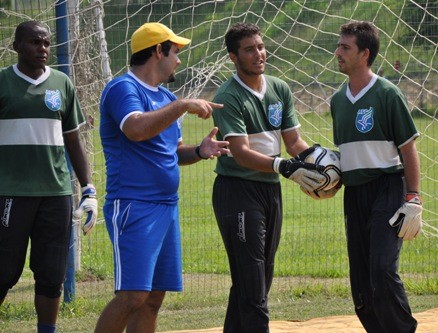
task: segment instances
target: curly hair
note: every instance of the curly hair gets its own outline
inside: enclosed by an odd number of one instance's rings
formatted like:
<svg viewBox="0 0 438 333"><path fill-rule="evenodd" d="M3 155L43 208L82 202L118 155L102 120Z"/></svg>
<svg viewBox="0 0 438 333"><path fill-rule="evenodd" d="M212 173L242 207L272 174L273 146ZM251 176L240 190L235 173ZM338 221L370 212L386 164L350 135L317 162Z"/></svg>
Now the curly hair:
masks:
<svg viewBox="0 0 438 333"><path fill-rule="evenodd" d="M237 55L241 40L245 38L250 37L257 35L261 36L261 32L260 28L256 25L251 23L236 23L228 30L225 36L225 41L228 53L229 51Z"/></svg>

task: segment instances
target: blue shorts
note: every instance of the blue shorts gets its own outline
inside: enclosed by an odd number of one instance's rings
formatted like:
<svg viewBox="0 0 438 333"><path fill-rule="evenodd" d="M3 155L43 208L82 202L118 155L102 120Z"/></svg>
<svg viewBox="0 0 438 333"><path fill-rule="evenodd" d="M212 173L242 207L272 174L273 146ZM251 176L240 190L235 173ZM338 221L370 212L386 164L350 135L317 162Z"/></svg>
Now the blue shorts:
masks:
<svg viewBox="0 0 438 333"><path fill-rule="evenodd" d="M115 285L115 290L160 291L182 291L183 287L182 278L182 268L181 245L177 204L171 205L118 199L113 201L107 201L103 208L108 232L113 245Z"/></svg>

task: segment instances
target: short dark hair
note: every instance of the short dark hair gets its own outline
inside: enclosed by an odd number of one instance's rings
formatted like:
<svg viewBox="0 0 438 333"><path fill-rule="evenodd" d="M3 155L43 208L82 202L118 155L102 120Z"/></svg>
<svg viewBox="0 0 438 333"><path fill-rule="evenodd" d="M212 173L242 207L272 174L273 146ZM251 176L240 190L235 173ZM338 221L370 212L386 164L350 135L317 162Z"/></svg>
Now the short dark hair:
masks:
<svg viewBox="0 0 438 333"><path fill-rule="evenodd" d="M35 27L39 27L44 29L48 31L49 35L50 34L50 30L48 26L45 24L39 21L33 20L29 21L26 21L21 23L16 27L15 34L15 41L19 43L23 40L28 33L29 31L34 30Z"/></svg>
<svg viewBox="0 0 438 333"><path fill-rule="evenodd" d="M130 66L137 66L144 65L151 56L156 49L156 45L150 47L137 52L131 55L130 62ZM171 41L166 41L162 43L161 42L162 47L162 51L165 56L167 57L173 44Z"/></svg>
<svg viewBox="0 0 438 333"><path fill-rule="evenodd" d="M356 43L360 51L367 49L369 49L370 54L368 60L368 65L370 68L378 54L380 45L379 34L378 30L371 22L365 21L350 21L349 23L345 24L340 27L340 34L348 36L356 36Z"/></svg>
<svg viewBox="0 0 438 333"><path fill-rule="evenodd" d="M250 37L257 35L261 36L261 32L260 28L256 25L251 23L236 23L228 30L225 36L225 41L228 53L229 51L237 55L241 40L245 38Z"/></svg>

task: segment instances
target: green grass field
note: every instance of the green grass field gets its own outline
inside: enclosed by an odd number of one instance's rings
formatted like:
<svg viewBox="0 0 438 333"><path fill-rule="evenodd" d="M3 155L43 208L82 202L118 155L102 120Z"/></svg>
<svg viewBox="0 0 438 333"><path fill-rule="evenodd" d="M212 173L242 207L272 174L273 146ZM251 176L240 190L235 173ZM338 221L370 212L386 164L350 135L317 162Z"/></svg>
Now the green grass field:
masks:
<svg viewBox="0 0 438 333"><path fill-rule="evenodd" d="M343 221L342 190L333 199L320 201L313 200L301 192L295 184L282 178L284 210L284 223L281 243L277 255L276 276L307 276L327 278L338 277L347 277L348 270ZM211 203L212 185L216 174L214 172L215 160L207 160L194 165L181 167L180 200L180 214L184 259L184 273L196 273L219 274L228 273L228 263L214 216ZM427 132L428 136L421 136L417 144L421 160L422 184L421 184L425 210L423 216L425 221L436 226L437 197L437 188L438 168L436 159L438 155L438 142L430 139L438 134L438 124L425 117L416 117L415 122L421 134ZM111 250L100 213L102 223L91 237L83 239L82 267L84 271L79 274L79 279L83 274L86 280L90 275L100 278L112 277L112 263ZM411 242L406 242L402 251L401 272L420 274L436 273L438 265L438 242L436 238L421 237ZM301 119L305 139L310 143L317 142L324 146L333 147L331 140L331 129L328 125L331 120L329 115L305 114ZM185 116L183 124L183 139L186 144L198 144L213 126L211 119L204 121L192 116ZM104 170L95 175L100 196L100 206L103 206L104 180ZM322 129L317 133L308 134L305 123L311 123ZM102 153L94 156L96 165L104 165ZM102 151L97 146L95 151ZM93 139L98 144L98 138Z"/></svg>
<svg viewBox="0 0 438 333"><path fill-rule="evenodd" d="M348 283L348 265L344 234L341 191L333 200L315 201L303 194L294 183L282 179L284 206L284 222L281 242L276 259L276 274L271 293L271 310L273 320L302 320L315 317L342 314L353 314ZM213 327L222 325L230 282L227 260L214 217L211 202L211 194L215 162L210 160L181 168L180 209L184 261L185 289L184 293L168 294L160 318L160 331L180 329ZM100 223L90 237L82 238L82 268L77 275L76 300L63 306L60 316L60 332L91 332L101 310L112 297L112 253L101 214ZM423 237L405 243L401 258L401 272L415 312L438 306L438 238ZM35 314L32 302L33 289L31 272L26 268L21 282L13 289L0 310L0 332L16 332L16 327L20 324L20 332L31 332L35 324ZM436 195L436 183L429 179L437 179L438 167L431 156L438 156L438 142L428 139L420 139L417 144L421 154L423 179L422 190L430 195L425 197L425 220L432 222L437 210ZM317 142L331 148L330 116L326 115L307 114L301 117L304 136L309 143ZM203 121L187 115L184 120L184 143L199 143L213 125L211 120ZM428 131L429 137L438 132L437 125L426 118L422 117L414 119L420 132ZM103 175L97 173L101 206L103 203ZM305 131L308 122L322 128L316 135ZM102 156L98 155L94 157L94 164L103 163Z"/></svg>

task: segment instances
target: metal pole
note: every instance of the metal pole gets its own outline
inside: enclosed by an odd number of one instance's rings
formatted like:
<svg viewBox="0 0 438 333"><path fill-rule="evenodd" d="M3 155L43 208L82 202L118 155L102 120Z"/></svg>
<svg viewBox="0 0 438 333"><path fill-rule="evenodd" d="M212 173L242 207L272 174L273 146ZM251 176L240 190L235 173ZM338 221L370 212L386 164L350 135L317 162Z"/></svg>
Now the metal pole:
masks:
<svg viewBox="0 0 438 333"><path fill-rule="evenodd" d="M69 76L70 74L69 40L68 31L67 4L67 0L58 0L55 5L56 23L57 49L58 65L59 65L58 69ZM64 302L71 302L75 296L75 250L76 252L75 231L76 225L74 224L72 218L71 222L72 226L71 234L66 275L66 279L64 283ZM67 157L68 166L71 176L72 190L75 191L73 171L68 154ZM73 196L72 198L72 203L74 203Z"/></svg>

